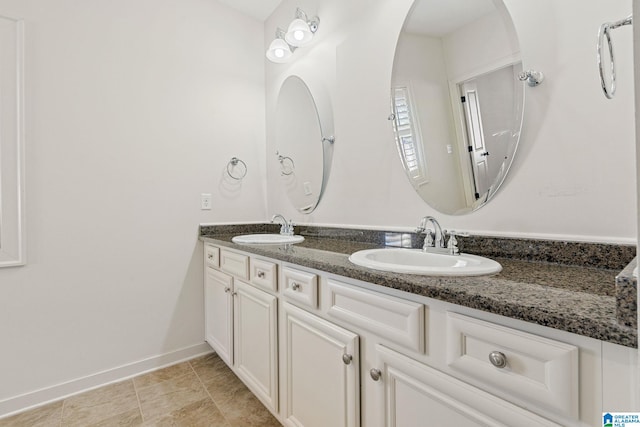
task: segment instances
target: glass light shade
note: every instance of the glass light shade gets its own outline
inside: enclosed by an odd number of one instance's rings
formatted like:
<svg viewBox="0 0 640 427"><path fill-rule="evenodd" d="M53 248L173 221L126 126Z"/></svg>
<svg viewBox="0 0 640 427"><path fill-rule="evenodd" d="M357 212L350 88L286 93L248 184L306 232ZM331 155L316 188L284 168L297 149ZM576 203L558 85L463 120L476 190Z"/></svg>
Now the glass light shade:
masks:
<svg viewBox="0 0 640 427"><path fill-rule="evenodd" d="M291 58L292 52L288 44L282 39L276 37L271 43L266 53L266 57L271 61L277 63L282 63L286 62Z"/></svg>
<svg viewBox="0 0 640 427"><path fill-rule="evenodd" d="M308 23L301 19L296 19L291 22L288 28L285 38L286 42L291 45L296 47L303 46L309 43L313 39L313 34L310 29Z"/></svg>

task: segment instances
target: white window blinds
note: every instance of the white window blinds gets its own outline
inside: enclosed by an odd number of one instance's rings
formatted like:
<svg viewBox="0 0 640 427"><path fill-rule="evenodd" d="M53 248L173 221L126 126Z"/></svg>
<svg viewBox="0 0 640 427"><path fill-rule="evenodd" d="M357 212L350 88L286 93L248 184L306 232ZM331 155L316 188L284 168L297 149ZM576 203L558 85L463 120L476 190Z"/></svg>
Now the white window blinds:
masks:
<svg viewBox="0 0 640 427"><path fill-rule="evenodd" d="M406 170L415 184L420 185L428 182L426 162L418 130L418 125L414 117L413 105L411 101L410 90L405 86L398 86L393 89L393 98L394 126L395 130L397 147Z"/></svg>

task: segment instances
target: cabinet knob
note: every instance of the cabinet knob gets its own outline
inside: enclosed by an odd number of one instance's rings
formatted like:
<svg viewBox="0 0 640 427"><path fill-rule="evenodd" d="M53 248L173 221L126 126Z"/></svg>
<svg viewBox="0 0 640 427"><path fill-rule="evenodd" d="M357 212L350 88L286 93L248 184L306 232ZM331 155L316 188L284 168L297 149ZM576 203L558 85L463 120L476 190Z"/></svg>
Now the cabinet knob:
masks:
<svg viewBox="0 0 640 427"><path fill-rule="evenodd" d="M235 297L237 294L237 292L232 292L231 295Z"/></svg>
<svg viewBox="0 0 640 427"><path fill-rule="evenodd" d="M489 359L492 365L496 367L501 369L506 367L507 363L507 359L504 353L497 351L492 351L489 355Z"/></svg>
<svg viewBox="0 0 640 427"><path fill-rule="evenodd" d="M209 254L207 255L208 259L211 259L209 260L213 259L213 254Z"/></svg>
<svg viewBox="0 0 640 427"><path fill-rule="evenodd" d="M228 287L225 287L224 290L225 293L228 293L232 290Z"/></svg>
<svg viewBox="0 0 640 427"><path fill-rule="evenodd" d="M297 291L300 287L300 285L298 283L294 282L291 287L293 289L291 290Z"/></svg>
<svg viewBox="0 0 640 427"><path fill-rule="evenodd" d="M373 380L375 381L379 381L382 375L381 371L379 369L373 368L370 371L370 375Z"/></svg>
<svg viewBox="0 0 640 427"><path fill-rule="evenodd" d="M353 356L349 354L343 354L342 357L342 361L343 361L345 365L350 365L353 358Z"/></svg>
<svg viewBox="0 0 640 427"><path fill-rule="evenodd" d="M258 278L265 278L265 272L263 271L258 271L257 274Z"/></svg>

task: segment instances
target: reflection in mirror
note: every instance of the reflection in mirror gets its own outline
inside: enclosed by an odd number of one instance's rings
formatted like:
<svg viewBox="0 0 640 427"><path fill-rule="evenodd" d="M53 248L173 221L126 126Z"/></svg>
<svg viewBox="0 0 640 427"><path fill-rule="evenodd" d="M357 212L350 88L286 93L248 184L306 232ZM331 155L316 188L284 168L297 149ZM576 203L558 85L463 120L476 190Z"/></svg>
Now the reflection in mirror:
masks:
<svg viewBox="0 0 640 427"><path fill-rule="evenodd" d="M288 175L286 176L293 174L295 167L295 165L293 161L294 160L289 157L280 155L279 152L276 152L277 157L280 164L280 171L281 175Z"/></svg>
<svg viewBox="0 0 640 427"><path fill-rule="evenodd" d="M314 98L309 88L301 78L292 75L285 80L280 90L276 110L276 131L277 157L281 179L290 201L299 212L307 214L312 212L319 202L327 182L332 150L332 141L333 127L332 115L329 104L322 98Z"/></svg>
<svg viewBox="0 0 640 427"><path fill-rule="evenodd" d="M507 10L500 0L416 0L406 19L396 47L392 81L392 119L397 147L405 171L414 188L425 202L442 213L456 215L468 213L478 209L493 197L505 178L513 159L518 144L523 115L524 84L517 78L522 69L516 33Z"/></svg>

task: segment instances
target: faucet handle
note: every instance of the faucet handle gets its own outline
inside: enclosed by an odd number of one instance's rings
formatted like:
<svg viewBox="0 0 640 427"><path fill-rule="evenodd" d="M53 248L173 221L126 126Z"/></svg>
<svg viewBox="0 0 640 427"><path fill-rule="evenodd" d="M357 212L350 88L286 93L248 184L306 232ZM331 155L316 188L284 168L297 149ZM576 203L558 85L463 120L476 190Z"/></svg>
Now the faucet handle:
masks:
<svg viewBox="0 0 640 427"><path fill-rule="evenodd" d="M432 230L428 228L424 230L425 234L424 248L425 247L434 247L435 245L435 234Z"/></svg>
<svg viewBox="0 0 640 427"><path fill-rule="evenodd" d="M289 220L288 224L287 225L287 234L290 235L294 235L294 225L295 225L292 220Z"/></svg>
<svg viewBox="0 0 640 427"><path fill-rule="evenodd" d="M458 243L456 236L461 237L468 237L470 233L464 232L456 232L455 230L451 230L447 233L449 234L449 238L447 242L446 248L449 249L450 254L453 255L457 255L460 253L457 245Z"/></svg>

